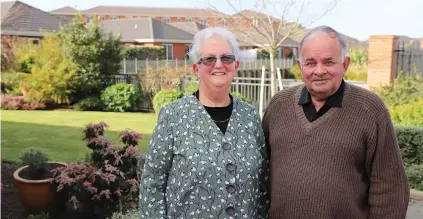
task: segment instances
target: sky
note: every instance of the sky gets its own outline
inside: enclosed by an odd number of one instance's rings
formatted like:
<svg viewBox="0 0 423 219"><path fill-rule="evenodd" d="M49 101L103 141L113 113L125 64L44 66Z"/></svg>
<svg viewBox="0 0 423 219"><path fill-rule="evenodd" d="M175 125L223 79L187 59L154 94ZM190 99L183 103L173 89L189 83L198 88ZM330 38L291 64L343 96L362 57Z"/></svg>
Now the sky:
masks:
<svg viewBox="0 0 423 219"><path fill-rule="evenodd" d="M337 0L337 4L328 13L324 13L333 0L305 0L303 10L299 14L300 4L296 4L289 8L286 19L294 20L298 19L299 23L307 27L313 27L319 25L327 25L332 27L344 34L362 41L368 39L370 35L401 35L416 38L423 38L423 0ZM169 7L202 8L206 8L212 6L223 12L230 14L243 9L254 9L254 2L267 2L269 13L275 16L282 14L283 8L288 8L282 6L289 0L242 0L242 2L238 0L100 0L21 0L21 1L45 11L49 11L68 6L83 10L102 5L107 6ZM228 3L228 1L232 2L233 8ZM324 16L317 20L315 20L323 14Z"/></svg>

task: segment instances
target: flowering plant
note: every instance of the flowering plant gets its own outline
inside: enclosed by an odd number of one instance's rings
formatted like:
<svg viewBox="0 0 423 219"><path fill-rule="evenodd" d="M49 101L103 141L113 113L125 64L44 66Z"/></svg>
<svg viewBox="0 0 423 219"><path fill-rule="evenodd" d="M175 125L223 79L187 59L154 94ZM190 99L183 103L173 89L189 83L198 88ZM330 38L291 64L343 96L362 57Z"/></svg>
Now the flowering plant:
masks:
<svg viewBox="0 0 423 219"><path fill-rule="evenodd" d="M86 140L88 148L92 149L90 163L72 164L65 167L57 168L54 172L54 181L57 186L57 191L63 195L75 210L77 210L82 207L87 211L87 207L96 214L95 209L105 211L109 214L113 212L136 207L138 202L139 183L141 178L141 165L142 158L137 149L138 142L141 137L138 133L127 130L123 131L119 136L124 146L117 146L104 136L105 129L109 126L102 122L97 124L91 124L87 125L83 132L84 136L83 140Z"/></svg>

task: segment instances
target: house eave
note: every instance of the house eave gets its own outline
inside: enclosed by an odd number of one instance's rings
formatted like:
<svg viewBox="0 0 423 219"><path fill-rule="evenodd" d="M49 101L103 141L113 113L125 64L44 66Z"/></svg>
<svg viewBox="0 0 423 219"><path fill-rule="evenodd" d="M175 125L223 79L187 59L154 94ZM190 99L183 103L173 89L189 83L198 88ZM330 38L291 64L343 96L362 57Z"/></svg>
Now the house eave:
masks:
<svg viewBox="0 0 423 219"><path fill-rule="evenodd" d="M45 36L42 33L33 31L18 31L6 30L2 30L1 33L1 35L8 35L25 36L41 37Z"/></svg>

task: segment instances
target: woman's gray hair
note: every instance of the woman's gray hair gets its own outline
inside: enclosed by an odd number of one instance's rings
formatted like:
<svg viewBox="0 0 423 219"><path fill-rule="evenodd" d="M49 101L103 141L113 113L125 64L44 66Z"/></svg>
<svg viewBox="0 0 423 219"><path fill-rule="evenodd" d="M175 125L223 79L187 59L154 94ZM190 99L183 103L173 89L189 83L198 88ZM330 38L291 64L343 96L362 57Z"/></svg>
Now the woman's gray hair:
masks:
<svg viewBox="0 0 423 219"><path fill-rule="evenodd" d="M319 26L312 29L305 35L300 43L299 54L299 59L302 66L303 62L301 52L301 50L303 46L304 43L317 33L323 32L329 34L329 36L334 37L337 39L341 46L342 51L341 56L341 60L343 61L348 54L348 47L342 35L334 29L328 26L326 26L322 25L324 26Z"/></svg>
<svg viewBox="0 0 423 219"><path fill-rule="evenodd" d="M208 27L196 33L193 39L191 50L189 51L189 55L190 59L196 62L200 59L200 49L203 43L208 39L213 36L217 36L221 37L226 40L227 40L232 49L233 55L234 55L236 59L238 59L239 49L239 44L235 36L232 32L225 28L221 27Z"/></svg>

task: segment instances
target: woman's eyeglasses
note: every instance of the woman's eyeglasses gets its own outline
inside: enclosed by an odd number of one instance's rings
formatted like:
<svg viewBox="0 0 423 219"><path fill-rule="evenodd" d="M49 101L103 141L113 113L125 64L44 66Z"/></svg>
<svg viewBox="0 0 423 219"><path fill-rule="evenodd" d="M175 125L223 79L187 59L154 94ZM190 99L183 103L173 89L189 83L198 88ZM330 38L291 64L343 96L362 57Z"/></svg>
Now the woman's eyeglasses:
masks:
<svg viewBox="0 0 423 219"><path fill-rule="evenodd" d="M200 59L198 63L198 64L202 63L207 66L209 66L214 65L218 58L219 59L220 59L223 64L232 64L235 60L235 56L233 55L225 55L221 56L209 56L201 58Z"/></svg>

